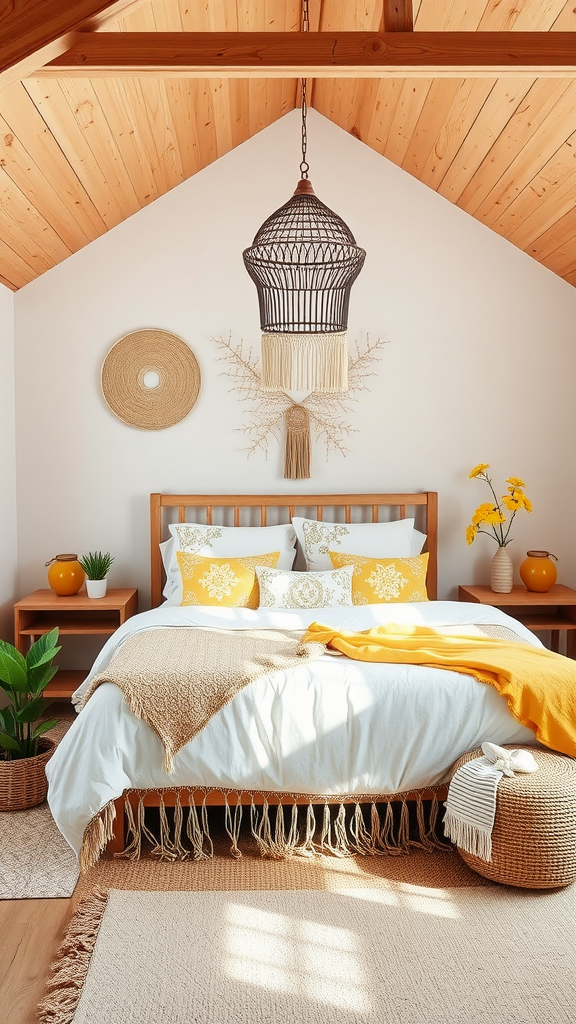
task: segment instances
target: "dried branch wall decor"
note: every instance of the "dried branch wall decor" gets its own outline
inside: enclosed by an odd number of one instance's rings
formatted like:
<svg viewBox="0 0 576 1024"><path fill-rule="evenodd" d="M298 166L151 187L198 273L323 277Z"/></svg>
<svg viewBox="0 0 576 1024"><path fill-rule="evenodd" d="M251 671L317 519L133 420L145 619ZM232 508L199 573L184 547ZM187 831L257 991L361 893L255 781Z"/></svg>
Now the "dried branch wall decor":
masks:
<svg viewBox="0 0 576 1024"><path fill-rule="evenodd" d="M310 428L314 431L316 441L324 446L327 459L332 453L349 454L346 437L355 430L350 419L363 392L369 391L368 378L375 375L375 365L389 339L379 338L373 343L368 334L363 347L356 343L355 352L348 356L348 391L332 393L313 391L299 403L285 390L270 391L262 387L258 360L251 349L245 349L242 340L234 343L231 331L227 339L220 337L212 338L221 353L217 359L225 364L222 374L232 380L230 391L236 392L240 400L250 406L247 423L239 429L247 435L248 442L244 449L249 456L260 450L267 456L270 439L276 439L279 443L285 436L285 462L284 477L288 479L301 479L310 477Z"/></svg>

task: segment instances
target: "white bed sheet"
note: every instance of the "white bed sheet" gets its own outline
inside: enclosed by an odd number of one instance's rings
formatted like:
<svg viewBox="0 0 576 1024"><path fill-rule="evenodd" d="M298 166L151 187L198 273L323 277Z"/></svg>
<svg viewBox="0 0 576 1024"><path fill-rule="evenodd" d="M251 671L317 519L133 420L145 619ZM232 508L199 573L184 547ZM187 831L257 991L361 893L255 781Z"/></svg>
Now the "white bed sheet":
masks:
<svg viewBox="0 0 576 1024"><path fill-rule="evenodd" d="M493 688L463 674L431 668L364 663L326 654L318 661L263 677L241 690L174 759L174 774L164 773L162 744L152 729L129 710L119 689L110 682L100 686L67 733L47 766L49 805L60 832L78 854L86 824L111 800L129 788L156 788L188 785L311 794L359 794L384 795L443 783L450 765L462 753L487 740L497 743L537 743L534 734L511 718L505 701ZM317 612L161 607L130 618L105 644L78 696L94 674L103 670L124 639L142 630L169 626L305 629L313 619L338 629L361 630L389 622L413 623L437 627L487 623L506 625L531 644L542 646L534 634L498 609L469 603L431 602L324 609Z"/></svg>

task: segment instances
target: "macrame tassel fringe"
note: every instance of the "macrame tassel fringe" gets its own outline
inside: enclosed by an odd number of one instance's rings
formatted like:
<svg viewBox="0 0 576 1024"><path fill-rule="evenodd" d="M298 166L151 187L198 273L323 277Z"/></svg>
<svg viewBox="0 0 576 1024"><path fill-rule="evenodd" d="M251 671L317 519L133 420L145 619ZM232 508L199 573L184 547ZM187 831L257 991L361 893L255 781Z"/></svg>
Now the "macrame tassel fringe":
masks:
<svg viewBox="0 0 576 1024"><path fill-rule="evenodd" d="M240 794L237 794L237 801L234 810L234 814L232 814L228 799L226 796L225 809L225 826L228 834L232 840L231 855L237 859L242 857L241 851L239 850L238 843L242 818L242 806Z"/></svg>
<svg viewBox="0 0 576 1024"><path fill-rule="evenodd" d="M85 872L96 863L114 834L114 823L116 815L115 801L109 801L93 819L89 822L84 831L81 849L79 855L79 866L81 872Z"/></svg>
<svg viewBox="0 0 576 1024"><path fill-rule="evenodd" d="M347 332L328 334L262 334L261 351L262 365L261 386L263 390L268 390L335 393L348 390L348 365Z"/></svg>
<svg viewBox="0 0 576 1024"><path fill-rule="evenodd" d="M87 975L99 930L108 901L108 892L96 889L81 902L71 921L65 938L57 953L57 957L51 968L52 976L47 985L47 992L38 1009L38 1019L41 1024L70 1024L74 1016Z"/></svg>
<svg viewBox="0 0 576 1024"><path fill-rule="evenodd" d="M186 830L188 838L191 842L193 859L198 860L203 860L210 859L211 853L204 850L204 840L207 838L198 816L193 793L189 793L189 801L187 825Z"/></svg>
<svg viewBox="0 0 576 1024"><path fill-rule="evenodd" d="M286 429L284 479L306 479L310 478L311 456L309 413L303 406L295 404L288 409L285 416L286 422Z"/></svg>
<svg viewBox="0 0 576 1024"><path fill-rule="evenodd" d="M414 801L416 815L417 839L410 836L410 815L406 795L377 802L372 798L358 799L354 803L334 798L324 798L321 808L310 799L305 810L304 835L301 841L298 825L299 806L295 795L277 794L250 794L250 831L263 858L284 859L295 856L310 857L329 854L334 857L400 855L415 847L429 852L452 850L451 845L442 841L434 832L439 810L435 792L428 809L419 794ZM180 791L175 791L173 823L168 816L164 792L159 793L159 826L157 836L145 820L145 793L138 792L138 803L134 811L134 793L125 795L125 812L127 827L127 845L123 852L114 856L132 859L140 859L143 839L149 844L149 854L165 861L183 860L190 856L196 860L210 859L213 855L206 800L208 791L204 789L202 804L196 805L193 791L189 791L186 821ZM80 859L83 872L95 862L113 833L114 807L113 803L107 805L86 829ZM242 793L219 792L224 796L224 820L226 830L232 842L230 853L234 858L241 858ZM268 797L273 795L279 802L275 807L270 805ZM258 795L263 802L255 802Z"/></svg>

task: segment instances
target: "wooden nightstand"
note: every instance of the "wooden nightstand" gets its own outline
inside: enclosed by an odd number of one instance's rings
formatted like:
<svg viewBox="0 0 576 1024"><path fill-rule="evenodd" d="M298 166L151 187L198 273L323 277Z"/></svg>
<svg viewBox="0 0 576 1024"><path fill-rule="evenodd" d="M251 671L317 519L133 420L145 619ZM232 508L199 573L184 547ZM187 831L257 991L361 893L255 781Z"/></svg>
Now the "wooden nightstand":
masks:
<svg viewBox="0 0 576 1024"><path fill-rule="evenodd" d="M104 599L89 599L84 591L69 597L58 596L50 589L38 590L14 604L14 621L15 645L20 652L24 654L37 637L48 632L57 625L61 638L70 635L101 635L104 640L137 611L138 593L136 588L109 589ZM60 669L43 693L50 698L69 698L86 677L86 670L64 670Z"/></svg>
<svg viewBox="0 0 576 1024"><path fill-rule="evenodd" d="M509 594L494 593L489 586L459 586L458 599L465 602L474 602L499 608L535 632L549 629L551 638L551 649L558 652L560 633L564 631L566 638L566 653L568 657L576 658L576 590L557 583L546 593L529 592L523 585L514 586Z"/></svg>

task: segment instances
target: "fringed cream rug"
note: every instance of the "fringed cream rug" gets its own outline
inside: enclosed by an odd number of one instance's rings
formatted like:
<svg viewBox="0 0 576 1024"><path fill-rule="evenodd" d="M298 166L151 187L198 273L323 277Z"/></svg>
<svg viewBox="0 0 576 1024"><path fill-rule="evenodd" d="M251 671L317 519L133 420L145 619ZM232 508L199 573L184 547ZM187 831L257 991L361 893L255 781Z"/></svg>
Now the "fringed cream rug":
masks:
<svg viewBox="0 0 576 1024"><path fill-rule="evenodd" d="M48 1024L243 1024L504 1024L573 1024L576 1001L576 889L535 893L498 886L446 889L391 882L387 886L311 891L145 892L112 890L87 897L74 919L39 1020Z"/></svg>
<svg viewBox="0 0 576 1024"><path fill-rule="evenodd" d="M36 807L21 811L0 812L0 899L62 898L72 896L79 874L76 857L57 829L46 802ZM62 721L46 734L58 742L71 725L70 721Z"/></svg>

